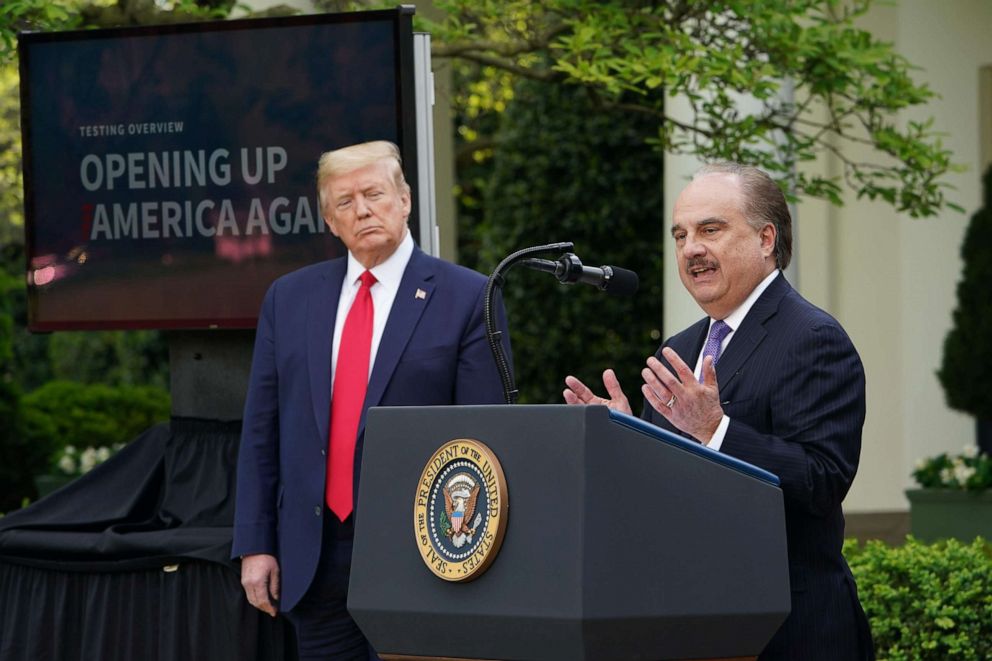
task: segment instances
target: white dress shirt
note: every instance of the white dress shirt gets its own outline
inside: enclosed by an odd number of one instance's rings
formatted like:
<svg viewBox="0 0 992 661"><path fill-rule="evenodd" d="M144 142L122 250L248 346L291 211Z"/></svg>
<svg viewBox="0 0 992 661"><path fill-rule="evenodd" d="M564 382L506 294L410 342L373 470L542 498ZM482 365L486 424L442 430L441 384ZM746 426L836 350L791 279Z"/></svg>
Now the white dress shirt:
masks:
<svg viewBox="0 0 992 661"><path fill-rule="evenodd" d="M777 268L760 282L740 306L722 320L729 326L730 330L721 343L720 357L725 352L735 333L756 301L780 272ZM715 433L706 445L711 449L719 451L725 436L730 421L728 415L724 415ZM701 350L696 362L694 373L698 381L702 369L703 354ZM717 320L710 318L710 329Z"/></svg>
<svg viewBox="0 0 992 661"><path fill-rule="evenodd" d="M377 280L370 288L373 304L373 329L369 365L369 377L373 369L377 352L389 314L406 268L414 249L414 243L410 233L407 229L405 236L395 251L386 260L369 270ZM347 257L348 265L339 300L334 329L331 364L332 388L333 393L334 377L344 324L348 314L360 288L360 276L367 269L349 252Z"/></svg>

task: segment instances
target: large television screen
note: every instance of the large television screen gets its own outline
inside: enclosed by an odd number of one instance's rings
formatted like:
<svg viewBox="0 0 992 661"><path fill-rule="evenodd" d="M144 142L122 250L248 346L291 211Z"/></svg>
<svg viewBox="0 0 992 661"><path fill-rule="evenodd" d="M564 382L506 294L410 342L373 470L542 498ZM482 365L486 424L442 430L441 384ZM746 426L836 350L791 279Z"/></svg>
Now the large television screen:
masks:
<svg viewBox="0 0 992 661"><path fill-rule="evenodd" d="M344 254L344 249L323 224L315 191L315 167L321 152L359 142L384 138L400 145L410 186L417 191L411 12L396 10L152 27L22 35L19 42L24 160L29 327L33 330L155 328L254 328L261 299L273 278L301 266ZM411 232L418 237L417 218L411 218Z"/></svg>

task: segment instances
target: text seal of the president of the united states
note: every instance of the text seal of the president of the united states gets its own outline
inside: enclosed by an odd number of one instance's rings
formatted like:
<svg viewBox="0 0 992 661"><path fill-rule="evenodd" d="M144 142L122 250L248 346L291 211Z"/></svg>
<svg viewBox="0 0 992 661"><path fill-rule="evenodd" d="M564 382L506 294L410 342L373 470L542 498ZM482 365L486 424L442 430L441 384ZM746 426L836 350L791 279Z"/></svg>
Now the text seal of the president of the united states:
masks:
<svg viewBox="0 0 992 661"><path fill-rule="evenodd" d="M423 560L435 575L448 581L467 581L479 577L494 560L502 543L507 521L507 489L503 471L494 453L481 441L469 439L454 439L441 446L429 459L419 481L415 498L414 525L417 546Z"/></svg>

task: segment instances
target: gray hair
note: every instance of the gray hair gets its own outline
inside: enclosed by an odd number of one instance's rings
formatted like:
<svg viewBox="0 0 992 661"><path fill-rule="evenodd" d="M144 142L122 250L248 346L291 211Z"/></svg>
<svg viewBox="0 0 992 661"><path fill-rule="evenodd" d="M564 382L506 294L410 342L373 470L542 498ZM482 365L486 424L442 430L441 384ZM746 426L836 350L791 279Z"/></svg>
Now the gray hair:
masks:
<svg viewBox="0 0 992 661"><path fill-rule="evenodd" d="M726 161L704 165L693 176L693 180L709 174L730 174L738 177L745 200L742 211L751 226L760 231L765 224L771 223L776 228L775 256L777 268L784 270L790 263L792 254L792 221L785 195L772 178L765 172L755 167L735 162Z"/></svg>

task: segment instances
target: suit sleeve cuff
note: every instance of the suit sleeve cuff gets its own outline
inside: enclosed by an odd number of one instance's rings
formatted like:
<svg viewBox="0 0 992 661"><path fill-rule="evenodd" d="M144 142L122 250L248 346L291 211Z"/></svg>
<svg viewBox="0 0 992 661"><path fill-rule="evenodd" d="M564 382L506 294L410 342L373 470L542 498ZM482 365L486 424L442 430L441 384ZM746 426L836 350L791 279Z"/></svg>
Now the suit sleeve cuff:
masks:
<svg viewBox="0 0 992 661"><path fill-rule="evenodd" d="M231 554L232 559L236 559L246 555L263 554L276 555L276 541L274 532L270 526L256 525L235 525L233 535Z"/></svg>

